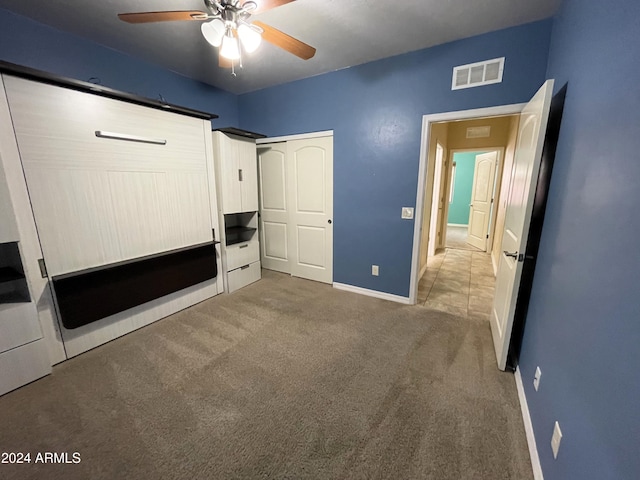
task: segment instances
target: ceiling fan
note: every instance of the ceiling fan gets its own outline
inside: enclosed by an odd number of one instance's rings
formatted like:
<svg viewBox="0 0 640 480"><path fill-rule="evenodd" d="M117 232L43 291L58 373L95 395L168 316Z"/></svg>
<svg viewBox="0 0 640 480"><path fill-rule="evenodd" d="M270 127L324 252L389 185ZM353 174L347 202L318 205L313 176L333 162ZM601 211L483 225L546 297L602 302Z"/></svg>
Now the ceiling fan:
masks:
<svg viewBox="0 0 640 480"><path fill-rule="evenodd" d="M127 13L118 14L119 19L125 22L133 24L172 21L202 21L201 30L206 41L215 47L219 47L219 66L233 69L236 60L241 67L242 52L251 53L257 49L263 39L268 42L293 54L306 61L315 55L316 49L299 40L284 33L277 29L259 21L249 22L251 16L291 2L296 0L259 0L255 1L227 0L204 0L206 12L192 10Z"/></svg>

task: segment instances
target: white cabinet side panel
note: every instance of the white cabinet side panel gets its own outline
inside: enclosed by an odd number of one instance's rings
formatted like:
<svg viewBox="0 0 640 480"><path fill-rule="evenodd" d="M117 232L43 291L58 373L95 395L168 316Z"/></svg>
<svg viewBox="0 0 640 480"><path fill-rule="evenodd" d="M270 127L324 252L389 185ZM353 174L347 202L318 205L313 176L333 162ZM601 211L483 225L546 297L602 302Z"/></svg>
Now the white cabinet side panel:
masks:
<svg viewBox="0 0 640 480"><path fill-rule="evenodd" d="M7 77L3 75L0 79L0 154L13 207L20 240L20 248L22 255L23 265L32 297L36 303L39 321L44 337L44 342L39 342L30 348L45 349L48 353L49 366L65 360L66 356L47 279L41 276L38 261L42 257L42 253L21 163L4 86L4 81Z"/></svg>

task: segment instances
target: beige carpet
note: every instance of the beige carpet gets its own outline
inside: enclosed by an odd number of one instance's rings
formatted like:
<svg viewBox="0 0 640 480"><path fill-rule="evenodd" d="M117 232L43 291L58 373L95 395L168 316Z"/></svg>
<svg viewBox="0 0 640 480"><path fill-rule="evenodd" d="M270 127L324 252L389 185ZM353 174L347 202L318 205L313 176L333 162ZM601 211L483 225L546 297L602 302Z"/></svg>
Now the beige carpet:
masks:
<svg viewBox="0 0 640 480"><path fill-rule="evenodd" d="M407 306L340 291L329 286L265 271L263 280L231 295L219 296L57 366L52 375L0 398L0 451L32 452L80 452L81 463L68 465L0 465L0 479L87 479L474 479L530 479L532 475L513 375L497 371L488 323L416 306Z"/></svg>

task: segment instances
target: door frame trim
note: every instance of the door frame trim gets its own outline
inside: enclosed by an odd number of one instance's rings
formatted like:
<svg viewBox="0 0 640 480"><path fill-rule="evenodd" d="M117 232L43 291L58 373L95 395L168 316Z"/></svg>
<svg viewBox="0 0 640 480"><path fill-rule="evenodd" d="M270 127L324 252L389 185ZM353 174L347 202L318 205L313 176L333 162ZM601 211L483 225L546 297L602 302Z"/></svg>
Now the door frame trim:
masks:
<svg viewBox="0 0 640 480"><path fill-rule="evenodd" d="M430 132L432 123L459 120L465 120L482 117L519 114L527 103L520 103L482 108L457 111L453 111L423 115L422 120L422 127L416 201L411 268L409 296L411 304L416 304L417 300L420 268L420 250L425 191L427 187L426 182L427 165L430 142ZM431 186L430 198L433 196L433 186Z"/></svg>
<svg viewBox="0 0 640 480"><path fill-rule="evenodd" d="M327 131L308 132L310 133L297 134L282 136L261 138L256 140L256 145L279 142L284 142L294 140L298 140L311 139L315 138L333 136L335 131L331 130L325 130Z"/></svg>

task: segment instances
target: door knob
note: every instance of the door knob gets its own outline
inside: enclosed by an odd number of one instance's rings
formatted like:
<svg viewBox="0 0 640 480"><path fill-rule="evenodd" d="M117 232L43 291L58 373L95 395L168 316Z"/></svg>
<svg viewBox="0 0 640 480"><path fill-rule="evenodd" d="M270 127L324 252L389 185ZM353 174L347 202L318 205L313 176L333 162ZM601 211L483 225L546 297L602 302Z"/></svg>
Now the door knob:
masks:
<svg viewBox="0 0 640 480"><path fill-rule="evenodd" d="M516 259L518 258L518 252L511 253L507 251L503 251L503 252L505 256L510 257Z"/></svg>
<svg viewBox="0 0 640 480"><path fill-rule="evenodd" d="M328 224L332 224L332 220L330 218L328 221Z"/></svg>

